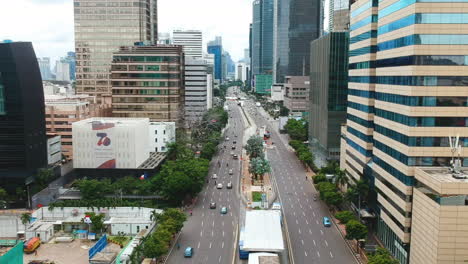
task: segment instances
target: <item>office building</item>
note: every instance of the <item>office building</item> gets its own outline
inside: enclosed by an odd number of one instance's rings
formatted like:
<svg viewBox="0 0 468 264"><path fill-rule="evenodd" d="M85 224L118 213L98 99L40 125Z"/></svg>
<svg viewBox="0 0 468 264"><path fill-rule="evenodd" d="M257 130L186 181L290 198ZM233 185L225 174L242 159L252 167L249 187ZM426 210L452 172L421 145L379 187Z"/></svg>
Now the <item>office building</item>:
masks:
<svg viewBox="0 0 468 264"><path fill-rule="evenodd" d="M208 110L212 108L213 104L213 74L211 73L209 74L207 74L207 108Z"/></svg>
<svg viewBox="0 0 468 264"><path fill-rule="evenodd" d="M46 132L49 133L59 135L61 142L61 151L64 156L69 159L73 159L72 130L72 123L85 119L93 117L106 117L112 115L111 105L92 103L96 98L86 95L45 95L45 110Z"/></svg>
<svg viewBox="0 0 468 264"><path fill-rule="evenodd" d="M271 93L272 79L272 75L270 74L256 74L255 77L254 83L255 93L267 95L270 95Z"/></svg>
<svg viewBox="0 0 468 264"><path fill-rule="evenodd" d="M52 79L52 75L50 62L50 58L48 57L45 57L41 58L37 58L41 75L42 80L50 80Z"/></svg>
<svg viewBox="0 0 468 264"><path fill-rule="evenodd" d="M349 30L349 6L350 0L330 0L329 9L329 23L328 28L329 32L341 32Z"/></svg>
<svg viewBox="0 0 468 264"><path fill-rule="evenodd" d="M290 110L290 114L301 116L306 119L309 111L309 93L310 85L309 76L286 76L284 86L284 107Z"/></svg>
<svg viewBox="0 0 468 264"><path fill-rule="evenodd" d="M207 66L207 73L211 74L215 74L214 73L215 55L213 54L209 54L205 53L203 56L203 60L204 60Z"/></svg>
<svg viewBox="0 0 468 264"><path fill-rule="evenodd" d="M149 118L153 122L175 122L179 125L183 125L184 115L184 99L185 95L184 80L184 58L182 46L170 45L159 45L155 46L139 46L121 47L119 51L114 53L111 71L112 89L112 105L114 117L141 118Z"/></svg>
<svg viewBox="0 0 468 264"><path fill-rule="evenodd" d="M275 18L275 49L273 61L275 65L274 69L275 83L284 83L285 76L301 76L308 75L310 71L310 42L314 40L320 36L321 28L321 0L276 0L274 16Z"/></svg>
<svg viewBox="0 0 468 264"><path fill-rule="evenodd" d="M218 36L212 41L208 42L207 47L207 53L209 54L213 54L214 56L214 79L221 81L222 79L222 55L223 51L222 46L222 37Z"/></svg>
<svg viewBox="0 0 468 264"><path fill-rule="evenodd" d="M68 52L67 51L67 56L63 58L61 58L67 62L68 62L69 66L70 80L72 81L76 80L76 57L75 52L70 52L72 51Z"/></svg>
<svg viewBox="0 0 468 264"><path fill-rule="evenodd" d="M457 233L465 229L456 222L441 233L433 228L447 217L462 213L457 207L419 201L420 195L416 189L422 184L427 185L438 195L448 191L429 184L428 180L418 176L417 166L431 167L448 166L452 155L448 142L448 136L460 136L462 148L461 155L462 166L466 166L468 153L465 148L468 136L466 99L468 94L465 83L468 78L466 58L467 41L463 29L468 15L466 11L467 3L418 1L375 1L357 0L351 7L347 123L345 157L343 167L351 180L366 179L371 183L371 191L377 198L368 202L376 213L376 235L390 252L402 263L459 263L467 258L463 249L452 254L451 250L464 242L457 239ZM424 237L421 230L430 231ZM418 259L424 249L426 255ZM441 215L434 211L440 209ZM443 239L437 239L440 234Z"/></svg>
<svg viewBox="0 0 468 264"><path fill-rule="evenodd" d="M202 32L199 30L173 30L173 45L179 45L183 46L183 50L186 57L189 56L199 58L203 58L203 52L202 45L203 41L202 36Z"/></svg>
<svg viewBox="0 0 468 264"><path fill-rule="evenodd" d="M156 43L157 37L157 13L156 0L127 0L115 2L111 2L98 0L74 0L75 38L76 62L76 92L81 93L95 95L99 99L102 94L111 95L110 70L113 52L118 51L120 46L130 46L137 42L149 42Z"/></svg>
<svg viewBox="0 0 468 264"><path fill-rule="evenodd" d="M151 138L149 144L150 148L150 152L167 152L168 148L167 147L168 144L176 141L176 124L173 122L150 122L149 127L149 134Z"/></svg>
<svg viewBox="0 0 468 264"><path fill-rule="evenodd" d="M185 59L185 119L187 127L192 127L196 122L200 121L203 115L207 110L207 67L205 62L202 58L190 57L186 56Z"/></svg>
<svg viewBox="0 0 468 264"><path fill-rule="evenodd" d="M271 100L274 101L284 101L284 95L285 93L284 88L284 84L273 84L271 90Z"/></svg>
<svg viewBox="0 0 468 264"><path fill-rule="evenodd" d="M248 64L247 64L244 62L239 62L236 64L235 71L235 80L238 80L244 82L248 79L247 78Z"/></svg>
<svg viewBox="0 0 468 264"><path fill-rule="evenodd" d="M173 44L173 39L171 37L170 33L164 32L158 32L158 36L157 43L155 44L159 44L166 45Z"/></svg>
<svg viewBox="0 0 468 264"><path fill-rule="evenodd" d="M273 6L274 0L255 0L253 4L252 40L251 61L253 75L260 74L271 74L273 67Z"/></svg>
<svg viewBox="0 0 468 264"><path fill-rule="evenodd" d="M58 81L70 82L71 81L70 76L70 63L68 62L63 59L62 59L56 62L56 75L55 80Z"/></svg>
<svg viewBox="0 0 468 264"><path fill-rule="evenodd" d="M325 160L335 160L339 159L340 151L340 144L341 124L346 122L347 91L348 83L348 53L349 37L348 32L330 32L330 33L318 39L314 40L311 44L310 100L309 121L309 141L316 160L317 165L326 165Z"/></svg>
<svg viewBox="0 0 468 264"><path fill-rule="evenodd" d="M37 169L47 167L47 141L45 128L44 97L40 72L37 59L33 48L31 42L12 42L10 43L0 43L0 179L11 178L25 178L36 174Z"/></svg>
<svg viewBox="0 0 468 264"><path fill-rule="evenodd" d="M61 139L60 135L47 133L47 155L48 165L53 165L61 161L62 160L61 143Z"/></svg>

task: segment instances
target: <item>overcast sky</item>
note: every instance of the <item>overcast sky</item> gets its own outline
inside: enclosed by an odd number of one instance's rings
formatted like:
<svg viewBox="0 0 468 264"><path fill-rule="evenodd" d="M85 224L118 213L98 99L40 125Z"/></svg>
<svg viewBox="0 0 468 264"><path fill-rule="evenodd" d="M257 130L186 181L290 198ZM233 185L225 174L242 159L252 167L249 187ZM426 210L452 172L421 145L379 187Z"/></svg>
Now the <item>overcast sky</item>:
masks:
<svg viewBox="0 0 468 264"><path fill-rule="evenodd" d="M66 55L66 51L74 51L73 5L73 0L0 0L0 40L9 39L16 41L32 41L37 57L50 57L54 60ZM243 50L248 47L249 24L252 16L251 5L252 0L158 0L158 20L160 32L170 32L174 29L198 29L203 31L204 44L218 35L223 36L223 48L229 52L235 61L243 58Z"/></svg>

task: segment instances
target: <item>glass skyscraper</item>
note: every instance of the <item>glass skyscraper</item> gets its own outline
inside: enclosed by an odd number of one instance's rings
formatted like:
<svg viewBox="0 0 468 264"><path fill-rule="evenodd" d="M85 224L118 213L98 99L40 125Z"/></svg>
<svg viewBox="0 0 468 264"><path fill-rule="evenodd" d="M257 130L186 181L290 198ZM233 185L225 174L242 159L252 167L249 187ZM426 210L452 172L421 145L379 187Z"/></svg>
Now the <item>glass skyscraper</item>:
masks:
<svg viewBox="0 0 468 264"><path fill-rule="evenodd" d="M364 206L372 207L376 213L377 237L401 263L454 263L468 259L466 248L466 243L455 239L455 234L466 227L454 222L446 225L444 230L434 230L430 225L440 220L416 217L414 212L430 211L430 207L415 207L414 199L415 187L422 185L415 177L415 166L431 167L450 166L451 154L447 137L459 135L462 147L461 156L462 166L468 166L468 103L468 66L467 59L468 40L465 29L468 16L467 1L397 0L358 0L351 7L347 124L343 134L345 156L340 164L352 181L366 178L376 199L364 201ZM431 240L429 233L440 232L444 237L444 241Z"/></svg>
<svg viewBox="0 0 468 264"><path fill-rule="evenodd" d="M217 37L215 41L208 42L207 48L207 52L214 55L214 79L218 80L222 80L222 46L221 37Z"/></svg>
<svg viewBox="0 0 468 264"><path fill-rule="evenodd" d="M310 70L310 42L316 39L320 36L321 18L321 0L276 0L275 13L275 43L274 48L276 49L274 58L275 70L274 74L277 83L284 82L284 76L299 76L308 75Z"/></svg>
<svg viewBox="0 0 468 264"><path fill-rule="evenodd" d="M136 42L149 42L156 43L157 37L157 0L146 0L116 1L112 2L96 0L74 0L75 36L76 64L76 92L89 94L99 96L103 94L111 95L111 88L109 76L112 59L112 53L118 51L119 47L124 46L131 46Z"/></svg>
<svg viewBox="0 0 468 264"><path fill-rule="evenodd" d="M273 0L257 0L253 2L253 12L252 35L252 56L251 60L252 70L252 75L270 73L273 69L273 4Z"/></svg>

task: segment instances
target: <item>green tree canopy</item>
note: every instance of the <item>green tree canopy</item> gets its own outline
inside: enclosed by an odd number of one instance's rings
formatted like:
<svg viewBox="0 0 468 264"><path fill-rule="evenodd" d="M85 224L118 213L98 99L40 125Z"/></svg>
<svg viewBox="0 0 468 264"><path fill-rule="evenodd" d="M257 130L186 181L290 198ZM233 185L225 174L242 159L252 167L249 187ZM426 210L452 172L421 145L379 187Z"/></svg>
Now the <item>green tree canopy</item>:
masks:
<svg viewBox="0 0 468 264"><path fill-rule="evenodd" d="M337 207L338 206L343 202L343 198L342 194L336 191L328 191L323 194L324 198L323 200L329 205Z"/></svg>
<svg viewBox="0 0 468 264"><path fill-rule="evenodd" d="M399 264L399 261L393 258L389 252L389 251L383 248L378 248L376 252L368 257L368 264Z"/></svg>
<svg viewBox="0 0 468 264"><path fill-rule="evenodd" d="M112 192L112 187L110 179L105 179L100 181L96 179L86 180L88 179L77 180L76 185L80 191L83 199L87 200L100 199L104 198L105 195L108 194Z"/></svg>
<svg viewBox="0 0 468 264"><path fill-rule="evenodd" d="M258 176L263 177L263 176L265 173L269 173L271 171L271 167L268 161L263 158L259 157L250 159L249 168L250 173L254 174L255 178L257 179Z"/></svg>
<svg viewBox="0 0 468 264"><path fill-rule="evenodd" d="M286 124L285 127L286 130L289 135L293 140L306 141L308 136L307 127L307 122L303 120L289 119Z"/></svg>
<svg viewBox="0 0 468 264"><path fill-rule="evenodd" d="M252 135L247 141L247 143L245 147L247 154L252 158L261 157L265 156L263 154L263 138L257 135Z"/></svg>
<svg viewBox="0 0 468 264"><path fill-rule="evenodd" d="M359 240L361 239L365 239L367 236L368 231L366 226L356 220L352 220L348 221L345 227L346 229L346 239L352 240L353 239Z"/></svg>
<svg viewBox="0 0 468 264"><path fill-rule="evenodd" d="M340 211L335 214L336 219L337 219L343 224L345 224L351 220L355 220L356 218L354 214L350 211Z"/></svg>
<svg viewBox="0 0 468 264"><path fill-rule="evenodd" d="M97 233L101 234L104 227L104 221L105 215L103 214L97 214L93 212L85 212L85 215L89 215L92 223L91 226L91 231Z"/></svg>

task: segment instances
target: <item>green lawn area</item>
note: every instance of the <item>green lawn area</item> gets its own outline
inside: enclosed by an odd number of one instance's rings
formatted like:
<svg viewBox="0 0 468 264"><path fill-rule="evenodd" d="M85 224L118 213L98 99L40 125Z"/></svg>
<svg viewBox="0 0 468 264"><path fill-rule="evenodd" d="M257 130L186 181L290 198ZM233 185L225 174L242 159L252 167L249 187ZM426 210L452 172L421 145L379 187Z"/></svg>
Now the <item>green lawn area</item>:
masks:
<svg viewBox="0 0 468 264"><path fill-rule="evenodd" d="M108 239L117 243L119 243L123 246L125 246L131 239L131 237L123 236L108 236Z"/></svg>
<svg viewBox="0 0 468 264"><path fill-rule="evenodd" d="M262 200L261 192L259 192L253 191L252 194L252 198L253 202L261 202Z"/></svg>

